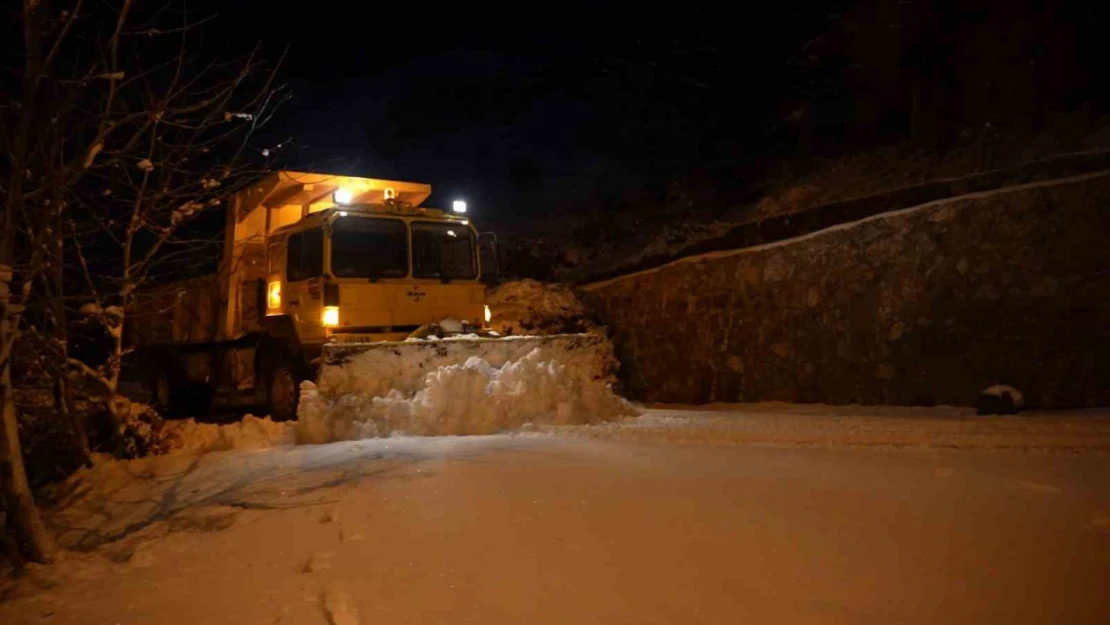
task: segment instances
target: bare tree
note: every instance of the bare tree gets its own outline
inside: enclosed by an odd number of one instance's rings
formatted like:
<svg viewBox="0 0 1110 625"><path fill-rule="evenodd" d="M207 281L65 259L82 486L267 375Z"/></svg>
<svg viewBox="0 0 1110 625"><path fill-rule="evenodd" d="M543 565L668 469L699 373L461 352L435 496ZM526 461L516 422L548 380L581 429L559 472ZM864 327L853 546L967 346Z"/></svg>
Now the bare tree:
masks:
<svg viewBox="0 0 1110 625"><path fill-rule="evenodd" d="M131 0L112 7L71 0L62 8L43 0L24 0L18 20L23 40L21 78L17 92L4 98L0 142L6 162L2 231L0 235L0 389L5 427L0 431L0 472L7 513L30 558L47 561L53 546L35 508L21 460L12 393L10 356L17 331L23 326L50 338L61 360L60 370L87 376L103 387L117 434L126 404L115 400L124 350L123 329L127 312L139 289L157 276L157 268L193 252L205 233L192 227L199 215L226 204L228 198L266 169L278 146L254 147L250 142L284 95L274 84L274 67L265 65L257 47L242 59L227 61L204 56L200 35L206 20L193 20L186 10L166 5L139 12ZM102 366L92 367L66 354L68 316L84 302L81 312L106 328L111 339L110 356ZM80 420L65 403L82 452L89 452Z"/></svg>

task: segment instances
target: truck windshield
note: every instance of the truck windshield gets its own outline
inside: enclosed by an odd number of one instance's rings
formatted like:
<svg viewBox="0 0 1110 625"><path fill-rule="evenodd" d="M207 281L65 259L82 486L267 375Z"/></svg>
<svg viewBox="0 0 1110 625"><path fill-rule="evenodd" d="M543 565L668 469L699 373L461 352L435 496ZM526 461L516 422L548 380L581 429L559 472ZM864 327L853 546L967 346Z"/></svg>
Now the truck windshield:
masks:
<svg viewBox="0 0 1110 625"><path fill-rule="evenodd" d="M474 255L474 238L470 229L460 224L412 222L413 257L413 276L417 278L470 279L477 277L477 271Z"/></svg>
<svg viewBox="0 0 1110 625"><path fill-rule="evenodd" d="M401 220L355 217L341 217L333 222L331 238L331 273L337 277L398 278L408 276L408 238L405 223Z"/></svg>

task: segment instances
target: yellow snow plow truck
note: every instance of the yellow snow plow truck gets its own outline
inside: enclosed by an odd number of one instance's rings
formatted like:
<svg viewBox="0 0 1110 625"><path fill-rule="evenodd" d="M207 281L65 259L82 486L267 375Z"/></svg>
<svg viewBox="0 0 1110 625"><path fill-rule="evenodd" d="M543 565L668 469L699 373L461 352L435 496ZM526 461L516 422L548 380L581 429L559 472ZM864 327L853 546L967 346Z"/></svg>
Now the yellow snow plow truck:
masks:
<svg viewBox="0 0 1110 625"><path fill-rule="evenodd" d="M431 195L431 185L337 175L284 171L273 173L235 197L228 210L222 263L215 274L162 287L137 298L127 330L153 401L171 414L197 417L217 404L261 411L279 419L295 417L301 381L320 379L329 367L342 364L369 350L383 350L400 363L462 364L469 356L496 353L498 359L520 357L538 344L561 350L588 347L596 337L580 335L502 339L484 329L490 318L483 280L497 274L494 236L477 232L460 201L449 212L420 206ZM422 358L405 357L410 350L432 350ZM411 371L410 376L427 375L427 371Z"/></svg>

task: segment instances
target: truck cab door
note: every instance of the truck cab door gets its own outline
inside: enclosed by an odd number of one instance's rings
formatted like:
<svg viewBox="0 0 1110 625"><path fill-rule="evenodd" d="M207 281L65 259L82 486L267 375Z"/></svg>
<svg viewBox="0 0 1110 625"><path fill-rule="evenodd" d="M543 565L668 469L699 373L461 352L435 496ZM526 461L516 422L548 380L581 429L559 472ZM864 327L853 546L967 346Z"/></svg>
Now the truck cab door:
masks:
<svg viewBox="0 0 1110 625"><path fill-rule="evenodd" d="M500 276L498 248L496 234L493 232L484 232L479 234L478 240L479 256L482 282L489 283L497 282Z"/></svg>
<svg viewBox="0 0 1110 625"><path fill-rule="evenodd" d="M324 329L322 324L323 302L323 285L324 233L320 227L289 235L286 260L286 284L284 288L287 312L291 316L301 342L319 342L324 340Z"/></svg>

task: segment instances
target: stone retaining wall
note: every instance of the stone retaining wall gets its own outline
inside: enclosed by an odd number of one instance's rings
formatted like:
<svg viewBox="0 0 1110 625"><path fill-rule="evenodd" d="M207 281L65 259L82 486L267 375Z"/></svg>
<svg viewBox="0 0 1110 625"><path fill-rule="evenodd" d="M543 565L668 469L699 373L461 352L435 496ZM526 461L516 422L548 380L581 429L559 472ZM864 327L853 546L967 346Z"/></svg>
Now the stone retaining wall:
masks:
<svg viewBox="0 0 1110 625"><path fill-rule="evenodd" d="M1073 178L1008 188L888 213L783 242L680 260L662 267L583 287L586 301L612 329L627 390L635 399L689 403L776 400L800 402L918 404L972 404L980 388L1004 382L1024 390L1030 405L1054 408L1110 404L1110 171Z"/></svg>

